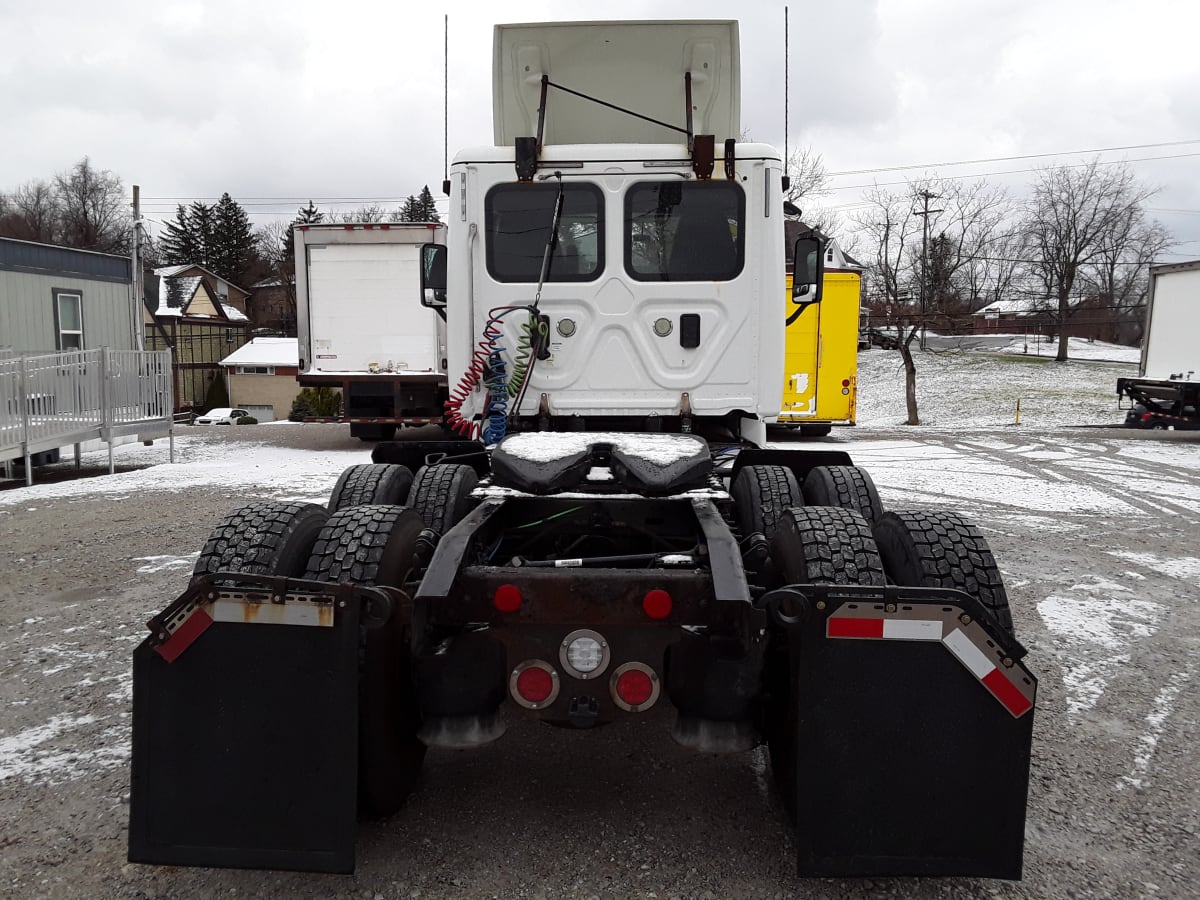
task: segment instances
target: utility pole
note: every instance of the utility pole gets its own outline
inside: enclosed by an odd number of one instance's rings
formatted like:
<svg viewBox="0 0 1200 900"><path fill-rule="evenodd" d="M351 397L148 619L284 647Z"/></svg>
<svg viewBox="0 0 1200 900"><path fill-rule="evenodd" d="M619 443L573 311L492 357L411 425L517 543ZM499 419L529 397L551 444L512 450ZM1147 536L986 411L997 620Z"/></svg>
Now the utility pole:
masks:
<svg viewBox="0 0 1200 900"><path fill-rule="evenodd" d="M933 199L938 199L940 195L934 194L924 188L920 193L923 203L923 210L913 210L913 214L923 217L923 234L920 297L920 350L927 350L926 333L927 272L928 222L928 216L933 213L938 213L945 210L939 209L929 210L929 202Z"/></svg>
<svg viewBox="0 0 1200 900"><path fill-rule="evenodd" d="M144 351L143 328L144 307L143 274L141 243L140 186L133 185L132 190L133 204L133 217L131 247L131 325L134 349Z"/></svg>

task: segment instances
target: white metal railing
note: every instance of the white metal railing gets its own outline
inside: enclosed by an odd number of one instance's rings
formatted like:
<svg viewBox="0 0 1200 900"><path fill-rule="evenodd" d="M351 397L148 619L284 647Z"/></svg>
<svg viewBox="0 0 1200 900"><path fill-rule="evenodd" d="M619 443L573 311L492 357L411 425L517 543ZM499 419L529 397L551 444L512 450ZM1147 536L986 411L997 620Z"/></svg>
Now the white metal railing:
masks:
<svg viewBox="0 0 1200 900"><path fill-rule="evenodd" d="M45 451L75 445L77 462L80 443L98 439L108 444L109 472L113 472L112 439L135 434L141 439L170 436L173 462L171 351L131 351L102 349L38 355L0 354L0 460L9 471L13 460L24 459L26 483L32 484L32 456Z"/></svg>

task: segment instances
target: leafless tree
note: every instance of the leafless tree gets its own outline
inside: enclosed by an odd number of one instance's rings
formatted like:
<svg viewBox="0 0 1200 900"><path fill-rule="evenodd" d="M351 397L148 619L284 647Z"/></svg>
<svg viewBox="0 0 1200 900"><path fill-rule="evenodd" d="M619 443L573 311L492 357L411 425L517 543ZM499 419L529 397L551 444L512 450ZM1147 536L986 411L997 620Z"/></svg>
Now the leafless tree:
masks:
<svg viewBox="0 0 1200 900"><path fill-rule="evenodd" d="M296 321L297 305L295 274L294 245L290 239L293 223L275 220L257 229L255 235L258 245L258 254L268 267L273 277L279 280L282 291L282 299L287 308L283 317L285 331L290 330Z"/></svg>
<svg viewBox="0 0 1200 900"><path fill-rule="evenodd" d="M364 206L352 211L332 215L332 221L344 223L376 223L388 221L389 211L375 203L369 206Z"/></svg>
<svg viewBox="0 0 1200 900"><path fill-rule="evenodd" d="M1081 168L1059 167L1042 171L1034 187L1026 227L1033 241L1035 254L1033 269L1041 283L1045 297L1056 311L1061 336L1056 357L1061 362L1069 358L1065 327L1070 317L1077 282L1087 269L1101 262L1107 254L1119 253L1124 243L1120 235L1128 235L1135 222L1140 221L1140 207L1155 192L1138 183L1128 165L1104 166L1097 158Z"/></svg>
<svg viewBox="0 0 1200 900"><path fill-rule="evenodd" d="M1144 327L1143 314L1149 286L1148 268L1173 242L1170 235L1159 222L1145 220L1141 207L1132 209L1123 226L1115 229L1111 240L1100 252L1094 262L1081 272L1079 279L1087 296L1087 301L1105 313L1098 318L1107 325L1103 339L1135 345L1141 338Z"/></svg>
<svg viewBox="0 0 1200 900"><path fill-rule="evenodd" d="M857 211L853 218L868 249L868 278L877 292L876 306L882 306L885 324L894 330L895 336L886 340L885 345L900 352L905 371L906 424L920 425L916 392L916 369L911 346L921 327L919 311L912 308L912 290L919 278L915 263L919 263L921 224L912 207L913 192L892 193L875 186L864 197L866 207Z"/></svg>
<svg viewBox="0 0 1200 900"><path fill-rule="evenodd" d="M821 155L807 147L789 154L785 171L789 178L789 186L783 197L801 209L805 223L827 235L837 235L844 250L848 250L852 237L847 235L844 221L838 212L823 205L820 198L827 197L831 192L828 175Z"/></svg>
<svg viewBox="0 0 1200 900"><path fill-rule="evenodd" d="M947 251L944 276L954 293L954 308L942 310L950 315L972 310L973 296L968 287L971 281L970 266L976 260L986 259L990 262L1002 262L995 257L998 246L1011 242L1011 233L1006 230L1014 215L1014 205L1004 189L982 180L970 183L955 181L941 182L937 188L938 204L942 211L932 216L931 231L935 225ZM1005 270L993 269L998 275Z"/></svg>
<svg viewBox="0 0 1200 900"><path fill-rule="evenodd" d="M127 252L131 233L131 216L130 203L120 178L108 170L96 170L85 156L68 172L55 176L54 188L61 214L61 239L69 246L103 252Z"/></svg>
<svg viewBox="0 0 1200 900"><path fill-rule="evenodd" d="M961 285L966 297L969 312L974 312L997 301L1008 299L1013 295L1016 285L1025 277L1028 267L1026 262L1029 244L1027 235L1017 222L1012 221L1000 225L979 248L979 252L972 254L965 259L960 270Z"/></svg>
<svg viewBox="0 0 1200 900"><path fill-rule="evenodd" d="M829 178L821 155L813 151L811 146L791 153L787 159L785 173L789 178L789 186L784 198L800 206L805 199L828 195L830 191L828 186Z"/></svg>
<svg viewBox="0 0 1200 900"><path fill-rule="evenodd" d="M45 181L35 180L25 183L8 196L0 214L0 235L34 242L55 243L59 235L60 213L57 197L51 185Z"/></svg>

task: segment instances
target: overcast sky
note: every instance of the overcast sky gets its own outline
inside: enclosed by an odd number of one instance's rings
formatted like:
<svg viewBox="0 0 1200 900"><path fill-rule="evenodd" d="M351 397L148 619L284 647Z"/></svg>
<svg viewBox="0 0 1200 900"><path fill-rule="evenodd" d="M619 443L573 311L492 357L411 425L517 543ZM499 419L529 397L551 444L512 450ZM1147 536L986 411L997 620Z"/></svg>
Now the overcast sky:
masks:
<svg viewBox="0 0 1200 900"><path fill-rule="evenodd" d="M752 139L784 147L784 2L486 2L418 3L292 0L206 0L202 2L115 0L0 0L0 120L5 134L0 159L0 191L65 170L83 156L142 189L143 209L156 233L178 203L229 193L249 210L256 225L293 213L310 198L324 209L349 209L371 202L396 203L428 184L438 197L443 174L443 15L449 13L449 148L491 143L491 38L494 23L577 19L740 18L743 128ZM836 190L824 203L850 211L870 184L892 185L923 174L960 177L984 174L1020 195L1034 181L1036 166L1079 163L1097 149L1104 160L1128 160L1144 183L1162 188L1148 206L1181 242L1170 259L1200 259L1200 53L1196 49L1200 5L1193 0L898 0L838 0L824 4L790 2L790 149L810 147L822 156Z"/></svg>

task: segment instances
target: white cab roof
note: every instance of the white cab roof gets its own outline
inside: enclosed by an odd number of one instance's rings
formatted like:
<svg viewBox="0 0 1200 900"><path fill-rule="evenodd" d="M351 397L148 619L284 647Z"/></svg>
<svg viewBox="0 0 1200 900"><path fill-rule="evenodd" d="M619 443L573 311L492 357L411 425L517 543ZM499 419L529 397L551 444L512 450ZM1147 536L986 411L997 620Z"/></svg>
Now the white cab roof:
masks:
<svg viewBox="0 0 1200 900"><path fill-rule="evenodd" d="M495 144L510 147L518 136L536 136L543 74L556 84L682 129L686 128L685 73L692 73L693 134L713 134L719 143L740 136L740 92L738 23L731 20L707 21L616 21L496 25L494 36L493 109ZM685 134L549 87L543 144L652 143L686 143Z"/></svg>

